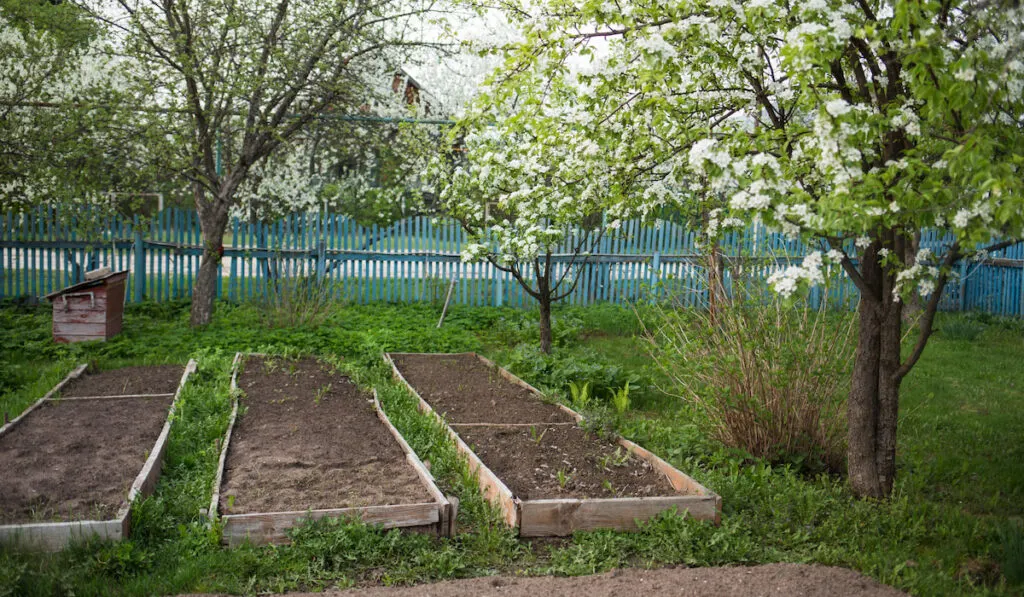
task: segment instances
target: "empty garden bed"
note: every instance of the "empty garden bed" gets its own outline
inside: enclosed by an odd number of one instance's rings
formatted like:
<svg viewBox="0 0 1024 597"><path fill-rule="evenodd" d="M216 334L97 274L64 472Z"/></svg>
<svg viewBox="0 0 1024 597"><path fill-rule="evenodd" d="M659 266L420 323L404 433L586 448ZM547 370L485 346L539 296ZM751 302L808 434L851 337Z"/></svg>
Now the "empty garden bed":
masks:
<svg viewBox="0 0 1024 597"><path fill-rule="evenodd" d="M645 520L672 507L693 517L718 521L720 509L720 498L680 471L628 440L607 441L579 428L580 416L566 407L546 402L538 391L494 363L474 353L450 354L390 354L384 356L392 366L395 377L405 383L420 400L420 409L442 415L460 451L469 459L485 495L500 506L508 524L518 527L521 536L567 535L577 530L604 529L635 530L638 520Z"/></svg>
<svg viewBox="0 0 1024 597"><path fill-rule="evenodd" d="M17 418L0 429L0 461L5 469L0 482L0 540L51 551L63 548L70 540L97 535L106 539L122 539L129 533L131 501L152 491L160 474L161 461L170 429L174 405L195 363L191 362L184 369L179 365L134 367L91 373L83 364Z"/></svg>
<svg viewBox="0 0 1024 597"><path fill-rule="evenodd" d="M287 540L287 530L307 519L327 516L354 517L388 528L406 528L444 535L452 533L455 508L435 486L433 479L380 408L375 396L363 391L330 366L310 358L294 360L281 357L238 354L231 385L242 391L226 435L210 515L220 514L224 523L223 539L226 544L280 542Z"/></svg>

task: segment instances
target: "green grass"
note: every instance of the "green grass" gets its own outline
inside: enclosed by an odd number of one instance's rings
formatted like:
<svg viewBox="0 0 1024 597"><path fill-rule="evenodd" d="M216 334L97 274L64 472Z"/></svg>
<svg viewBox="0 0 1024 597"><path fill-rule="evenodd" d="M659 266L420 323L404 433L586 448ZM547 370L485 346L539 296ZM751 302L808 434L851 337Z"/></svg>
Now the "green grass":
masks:
<svg viewBox="0 0 1024 597"><path fill-rule="evenodd" d="M164 472L155 495L133 509L133 539L119 544L86 544L56 555L43 556L0 550L0 595L139 595L199 591L249 593L378 583L397 584L500 573L583 574L624 566L751 564L784 561L848 566L912 593L926 595L1015 595L1024 590L1024 544L1020 521L1024 508L1024 377L1018 366L1024 356L1021 325L997 320L978 321L984 330L973 339L946 336L940 331L903 387L898 486L891 501L875 504L854 499L841 480L753 460L710 442L688 406L655 390L664 381L646 359L633 311L609 306L555 311L555 355L541 356L535 348L537 326L531 313L507 309L453 306L442 330L435 329L439 307L431 304L350 306L332 313L325 324L315 328L267 329L253 307L220 303L213 325L197 332L187 327L187 303L128 305L123 334L109 342L59 347L51 342L46 308L0 307L0 408L13 417L81 361L106 369L131 363L201 362L171 436ZM355 523L324 522L297 530L291 546L226 548L217 546L217 529L207 530L201 510L208 505L220 437L225 429L229 407L228 370L235 350L317 354L338 362L361 385L377 388L386 411L422 458L428 459L443 491L461 498L458 538L442 540L377 531ZM585 532L563 542L518 542L483 499L453 447L432 420L417 413L412 397L392 383L379 355L384 351L482 351L557 396L564 396L569 381L591 381L600 420L672 462L724 497L723 523L718 527L668 514L653 521L640 533ZM622 417L609 413L608 391L629 382L632 406Z"/></svg>

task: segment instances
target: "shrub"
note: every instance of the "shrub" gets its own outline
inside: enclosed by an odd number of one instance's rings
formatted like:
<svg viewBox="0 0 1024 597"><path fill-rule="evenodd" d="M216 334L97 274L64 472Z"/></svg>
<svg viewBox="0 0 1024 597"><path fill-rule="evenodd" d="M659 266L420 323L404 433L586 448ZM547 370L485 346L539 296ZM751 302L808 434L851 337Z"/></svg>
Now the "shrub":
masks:
<svg viewBox="0 0 1024 597"><path fill-rule="evenodd" d="M804 305L793 305L757 286L719 305L714 314L706 311L689 311L663 307L650 316L645 334L650 343L652 358L674 385L669 390L690 400L703 416L712 435L727 446L743 450L755 457L800 465L812 470L842 471L845 463L845 391L853 349L853 319L847 314L838 314Z"/></svg>
<svg viewBox="0 0 1024 597"><path fill-rule="evenodd" d="M947 319L938 326L938 330L942 337L952 340L973 341L977 339L983 332L985 328L985 323L971 319L965 316L955 316Z"/></svg>
<svg viewBox="0 0 1024 597"><path fill-rule="evenodd" d="M337 303L340 292L340 284L318 275L311 271L313 266L303 261L277 257L269 259L269 268L270 275L265 284L264 293L256 299L255 303L264 323L270 328L286 328L315 326L323 323Z"/></svg>

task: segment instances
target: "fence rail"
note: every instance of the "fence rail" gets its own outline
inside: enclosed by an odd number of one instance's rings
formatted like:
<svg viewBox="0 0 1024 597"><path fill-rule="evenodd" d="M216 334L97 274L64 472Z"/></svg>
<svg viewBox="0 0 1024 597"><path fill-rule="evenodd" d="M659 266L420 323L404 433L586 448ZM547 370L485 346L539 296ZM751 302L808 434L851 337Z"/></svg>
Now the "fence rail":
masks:
<svg viewBox="0 0 1024 597"><path fill-rule="evenodd" d="M316 275L331 285L336 297L354 301L442 301L452 278L457 280L453 300L461 304L530 307L535 303L509 275L485 263L462 263L459 255L468 238L455 221L418 216L401 220L389 226L362 226L340 215L303 214L264 224L234 220L223 240L224 254L218 277L218 296L232 300L246 300L262 295L272 280L281 275ZM150 219L115 217L89 219L91 226L84 226L52 208L0 217L0 297L40 297L83 279L85 271L103 266L130 271L128 301L167 300L189 297L203 251L197 213L171 208ZM661 221L652 226L629 220L615 234L604 237L583 266L574 266L581 280L566 302L574 304L641 301L656 293L678 297L688 306L706 302L706 256L697 245L697 234L675 222ZM984 261L959 263L960 279L948 285L941 303L942 310L980 310L999 315L1024 316L1024 246L1023 242L987 257ZM789 263L799 263L808 248L782 235L754 227L725 237L719 247L726 258L726 280L740 264L754 275L765 277ZM852 282L844 278L827 289L813 288L810 299L854 307L858 296ZM939 252L952 241L926 230L920 244ZM556 276L570 266L570 238L553 261Z"/></svg>

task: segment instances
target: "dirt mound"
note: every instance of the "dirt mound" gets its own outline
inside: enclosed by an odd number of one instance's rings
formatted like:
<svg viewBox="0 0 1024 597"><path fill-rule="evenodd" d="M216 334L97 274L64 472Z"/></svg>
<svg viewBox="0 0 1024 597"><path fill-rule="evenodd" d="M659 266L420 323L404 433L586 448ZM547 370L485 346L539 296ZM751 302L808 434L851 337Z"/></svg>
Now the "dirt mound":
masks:
<svg viewBox="0 0 1024 597"><path fill-rule="evenodd" d="M487 577L450 581L407 587L372 587L316 594L317 596L350 597L536 597L542 596L583 597L752 597L776 596L797 597L897 597L905 594L854 571L842 568L813 565L785 564L772 564L754 567L672 568L653 570L626 569L593 576L573 577ZM313 594L292 594L288 597L313 597Z"/></svg>

